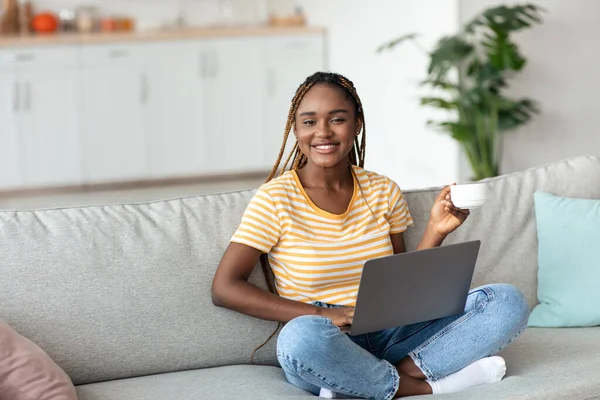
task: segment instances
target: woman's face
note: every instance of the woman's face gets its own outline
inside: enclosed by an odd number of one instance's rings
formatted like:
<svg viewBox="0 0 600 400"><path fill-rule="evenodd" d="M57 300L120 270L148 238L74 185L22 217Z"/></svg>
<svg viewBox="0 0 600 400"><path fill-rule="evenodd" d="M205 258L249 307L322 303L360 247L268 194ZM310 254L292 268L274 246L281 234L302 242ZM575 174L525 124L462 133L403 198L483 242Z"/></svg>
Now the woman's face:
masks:
<svg viewBox="0 0 600 400"><path fill-rule="evenodd" d="M354 140L360 130L360 123L357 119L355 106L352 100L339 88L324 84L317 84L308 91L303 98L296 112L294 132L296 136L300 150L308 158L308 162L322 168L331 168L342 162L347 163L349 152L353 149Z"/></svg>

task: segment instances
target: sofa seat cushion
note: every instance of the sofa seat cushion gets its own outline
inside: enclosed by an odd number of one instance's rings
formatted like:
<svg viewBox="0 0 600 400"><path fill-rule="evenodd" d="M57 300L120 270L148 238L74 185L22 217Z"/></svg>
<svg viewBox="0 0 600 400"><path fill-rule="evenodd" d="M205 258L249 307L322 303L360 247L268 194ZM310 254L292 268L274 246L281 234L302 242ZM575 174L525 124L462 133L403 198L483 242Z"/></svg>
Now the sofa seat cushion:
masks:
<svg viewBox="0 0 600 400"><path fill-rule="evenodd" d="M271 400L292 398L296 400L307 400L316 398L309 393L291 385L285 380L283 371L279 367L250 365L236 365L164 374L84 385L77 387L79 400L196 400L204 399L211 400L225 399L232 400L242 399L247 400Z"/></svg>
<svg viewBox="0 0 600 400"><path fill-rule="evenodd" d="M572 328L564 329L530 328L501 354L507 359L508 370L506 378L498 384L488 385L455 394L439 396L417 396L410 399L478 400L483 398L489 400L521 399L560 400L570 398L593 398L600 395L600 328ZM86 385L77 387L79 400L196 400L200 399L257 400L276 400L283 399L308 400L316 397L287 383L282 370L276 367L239 365L174 373Z"/></svg>
<svg viewBox="0 0 600 400"><path fill-rule="evenodd" d="M485 399L540 399L548 400L571 399L593 399L600 395L600 326L591 328L528 328L522 336L504 350L501 354L507 361L507 378L498 384L489 386L485 391L479 392L480 396L485 392Z"/></svg>

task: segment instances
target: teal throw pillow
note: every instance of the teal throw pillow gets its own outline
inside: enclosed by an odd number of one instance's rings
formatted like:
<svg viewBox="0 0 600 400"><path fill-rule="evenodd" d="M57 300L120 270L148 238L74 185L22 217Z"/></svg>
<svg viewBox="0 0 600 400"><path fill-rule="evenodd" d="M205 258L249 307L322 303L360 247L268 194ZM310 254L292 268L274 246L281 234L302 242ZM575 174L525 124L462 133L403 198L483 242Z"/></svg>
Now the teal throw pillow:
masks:
<svg viewBox="0 0 600 400"><path fill-rule="evenodd" d="M536 327L583 327L600 325L600 200L595 200L561 197L549 193L535 192L534 199L539 248L538 253L538 299L540 303L533 310L530 316L528 325Z"/></svg>

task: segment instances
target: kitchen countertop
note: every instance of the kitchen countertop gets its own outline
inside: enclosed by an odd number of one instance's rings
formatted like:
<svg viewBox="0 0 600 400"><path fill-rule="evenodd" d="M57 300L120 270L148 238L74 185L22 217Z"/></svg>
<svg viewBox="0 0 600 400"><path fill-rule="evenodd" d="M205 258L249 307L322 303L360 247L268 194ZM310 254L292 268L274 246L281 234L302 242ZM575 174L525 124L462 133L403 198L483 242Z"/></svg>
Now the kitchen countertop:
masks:
<svg viewBox="0 0 600 400"><path fill-rule="evenodd" d="M260 27L234 27L212 28L167 28L141 32L87 33L61 33L41 35L28 35L0 36L0 47L15 47L30 46L84 44L119 43L124 42L137 42L192 39L196 38L229 37L260 36L273 36L323 33L325 29L318 27L277 27L264 26Z"/></svg>

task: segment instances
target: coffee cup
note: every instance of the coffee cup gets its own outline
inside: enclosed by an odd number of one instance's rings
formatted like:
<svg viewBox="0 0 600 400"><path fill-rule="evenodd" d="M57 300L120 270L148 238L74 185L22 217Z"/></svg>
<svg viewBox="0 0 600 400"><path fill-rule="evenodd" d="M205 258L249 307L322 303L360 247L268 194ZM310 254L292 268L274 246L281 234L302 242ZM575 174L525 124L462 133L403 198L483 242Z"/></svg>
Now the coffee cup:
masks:
<svg viewBox="0 0 600 400"><path fill-rule="evenodd" d="M474 183L472 184L462 184L450 186L450 191L451 200L455 207L462 209L476 209L482 206L487 199L486 183Z"/></svg>

